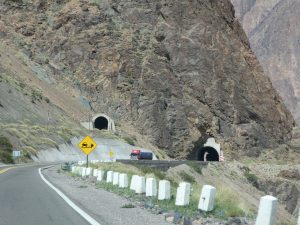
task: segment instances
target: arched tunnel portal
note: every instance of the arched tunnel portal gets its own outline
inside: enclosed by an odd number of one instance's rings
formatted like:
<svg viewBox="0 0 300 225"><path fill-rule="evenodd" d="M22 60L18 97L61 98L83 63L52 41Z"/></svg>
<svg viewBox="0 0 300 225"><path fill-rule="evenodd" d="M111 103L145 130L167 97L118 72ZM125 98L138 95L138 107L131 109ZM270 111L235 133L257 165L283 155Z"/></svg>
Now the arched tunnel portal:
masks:
<svg viewBox="0 0 300 225"><path fill-rule="evenodd" d="M100 116L96 118L94 122L94 128L101 130L108 130L108 119L102 116Z"/></svg>

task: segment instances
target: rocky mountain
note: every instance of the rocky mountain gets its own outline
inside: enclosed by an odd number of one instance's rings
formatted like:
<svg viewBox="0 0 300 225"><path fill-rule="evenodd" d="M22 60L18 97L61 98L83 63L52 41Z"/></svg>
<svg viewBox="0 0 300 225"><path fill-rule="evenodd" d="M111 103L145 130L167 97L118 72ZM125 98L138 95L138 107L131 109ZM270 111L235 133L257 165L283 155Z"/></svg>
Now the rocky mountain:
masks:
<svg viewBox="0 0 300 225"><path fill-rule="evenodd" d="M279 92L288 108L292 113L297 123L300 124L300 75L300 68L299 64L300 56L300 38L299 40L300 32L299 25L300 27L300 2L297 0L232 0L236 11L236 15L240 20L250 40L251 46L262 65L266 74L268 74L274 86Z"/></svg>
<svg viewBox="0 0 300 225"><path fill-rule="evenodd" d="M129 0L58 0L54 1L40 0L20 0L8 1L0 0L0 41L7 44L2 46L2 50L11 48L17 50L20 61L38 78L60 87L75 98L89 95L93 98L92 109L96 112L105 113L111 117L124 129L165 151L169 156L178 158L195 157L196 152L203 146L208 137L215 137L229 157L236 157L241 154L258 156L262 148L274 147L290 139L294 120L270 82L269 78L265 76L259 63L249 46L248 40L239 22L235 19L233 7L229 0L203 0L199 1L163 0L149 1ZM48 95L51 102L57 102L60 97ZM70 117L75 114L77 110L69 110Z"/></svg>

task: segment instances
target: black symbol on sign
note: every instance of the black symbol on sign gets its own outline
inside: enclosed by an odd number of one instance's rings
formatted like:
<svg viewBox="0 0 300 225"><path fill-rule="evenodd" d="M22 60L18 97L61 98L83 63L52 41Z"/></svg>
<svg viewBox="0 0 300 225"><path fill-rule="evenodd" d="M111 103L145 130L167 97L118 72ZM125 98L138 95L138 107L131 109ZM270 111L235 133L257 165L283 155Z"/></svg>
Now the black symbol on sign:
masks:
<svg viewBox="0 0 300 225"><path fill-rule="evenodd" d="M82 142L82 148L93 148L94 145L91 143L91 145L89 147L88 145L85 141L83 144Z"/></svg>

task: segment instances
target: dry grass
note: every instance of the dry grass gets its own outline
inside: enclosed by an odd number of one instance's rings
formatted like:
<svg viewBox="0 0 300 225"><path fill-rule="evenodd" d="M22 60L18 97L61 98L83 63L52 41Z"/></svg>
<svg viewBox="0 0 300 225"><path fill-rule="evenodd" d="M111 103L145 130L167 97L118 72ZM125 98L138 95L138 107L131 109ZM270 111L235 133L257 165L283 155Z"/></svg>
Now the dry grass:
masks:
<svg viewBox="0 0 300 225"><path fill-rule="evenodd" d="M183 215L192 216L196 216L198 213L198 205L202 189L202 185L197 182L197 177L194 177L192 173L188 173L187 171L182 171L176 178L175 176L173 180L168 177L167 179L171 180L171 200L163 201L159 201L156 199L151 200L160 207L168 211L177 211ZM216 200L215 205L215 209L211 212L207 213L203 213L204 216L211 216L223 219L230 217L236 217L245 216L252 217L253 213L242 202L233 190L224 185L221 184L216 186L217 190ZM149 177L154 177L158 180L164 179L166 176L158 176L152 168L144 168L136 167L129 165L125 165L121 163L99 163L101 164L92 165L106 171L110 170L128 174L129 176L134 174ZM191 184L190 205L183 207L175 206L176 193L178 185L181 181L190 182ZM122 195L122 192L118 191L118 188L114 187L115 188L109 188L109 191L115 192ZM107 190L107 184L97 185Z"/></svg>
<svg viewBox="0 0 300 225"><path fill-rule="evenodd" d="M93 167L106 171L114 171L128 174L129 175L144 175L139 169L133 166L129 165L125 165L121 163L100 163L96 164L92 164L92 168Z"/></svg>
<svg viewBox="0 0 300 225"><path fill-rule="evenodd" d="M215 215L222 218L234 217L247 216L253 216L249 211L247 207L240 202L242 202L233 190L227 187L227 186L220 185L215 188L217 188L216 201Z"/></svg>
<svg viewBox="0 0 300 225"><path fill-rule="evenodd" d="M61 120L60 126L56 126L49 124L50 125L44 124L37 124L31 123L28 119L17 123L0 124L1 133L6 134L17 139L19 142L19 147L24 150L24 155L28 157L37 153L37 149L58 148L58 145L64 143L68 143L72 137L82 135L82 131L80 131L78 127L73 129L74 124L69 123L64 120Z"/></svg>

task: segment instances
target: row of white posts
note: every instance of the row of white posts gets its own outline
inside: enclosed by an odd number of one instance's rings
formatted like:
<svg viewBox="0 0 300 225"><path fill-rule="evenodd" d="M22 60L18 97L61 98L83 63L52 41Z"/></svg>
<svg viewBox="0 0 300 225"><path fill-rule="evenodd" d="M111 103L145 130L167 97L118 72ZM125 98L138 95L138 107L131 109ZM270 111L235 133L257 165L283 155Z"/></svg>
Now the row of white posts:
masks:
<svg viewBox="0 0 300 225"><path fill-rule="evenodd" d="M158 197L158 200L166 200L170 199L171 195L171 186L169 180L159 180L157 189L157 180L153 178L146 178L142 176L133 175L131 179L130 186L128 180L128 174L111 171L107 171L106 182L115 185L117 185L121 188L129 188L134 191L138 194L144 194L150 197ZM275 225L276 221L277 202L277 198L268 195L261 198L260 201L258 213L255 225ZM208 212L214 210L214 205L216 193L216 188L212 186L208 185L204 185L202 189L201 195L199 200L198 209L204 211ZM186 182L182 182L178 185L176 196L175 205L179 206L183 206L188 205L190 200L190 196L191 184ZM81 167L72 167L72 173L78 174L80 176L85 177L92 176L97 177L97 181L103 181L104 175L104 171L96 169ZM299 213L299 217L297 225L300 225L300 210Z"/></svg>
<svg viewBox="0 0 300 225"><path fill-rule="evenodd" d="M90 163L94 164L97 163L108 163L113 161L115 160L109 160L111 159L107 160L90 160ZM82 166L85 165L86 165L86 161L78 161L77 164Z"/></svg>

